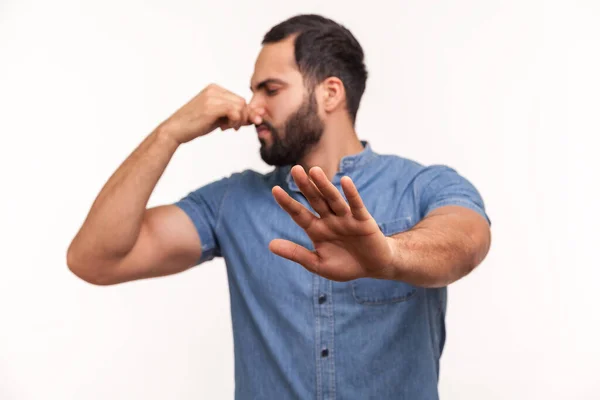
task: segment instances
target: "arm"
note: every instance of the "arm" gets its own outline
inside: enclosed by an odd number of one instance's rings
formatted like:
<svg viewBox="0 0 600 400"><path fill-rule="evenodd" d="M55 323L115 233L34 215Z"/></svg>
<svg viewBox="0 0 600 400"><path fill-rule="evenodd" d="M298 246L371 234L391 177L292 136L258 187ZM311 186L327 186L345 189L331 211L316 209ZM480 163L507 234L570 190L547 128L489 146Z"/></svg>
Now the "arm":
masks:
<svg viewBox="0 0 600 400"><path fill-rule="evenodd" d="M365 206L358 191L351 178L346 176L341 179L341 184L346 200L318 166L309 170L311 180L301 166L294 166L291 171L296 183L316 212L318 217L279 187L273 188L273 195L278 203L307 234L313 243L314 251L287 240L277 238L271 242L269 248L275 254L300 264L310 271L331 280L347 281L359 278L398 279L418 286L443 286L465 275L479 264L486 254L490 244L489 220L484 210L483 201L474 186L451 169L438 167L425 169L414 183L413 190L420 215L424 216L412 230L393 236L385 236Z"/></svg>
<svg viewBox="0 0 600 400"><path fill-rule="evenodd" d="M209 133L218 127L223 130L231 128L239 129L243 125L248 125L260 115L248 109L244 99L215 85L210 85L175 113L146 138L124 162L106 183L94 202L82 226L70 245L67 254L67 263L70 270L80 278L94 284L105 285L181 272L197 263L202 253L202 244L193 222L182 209L174 205L163 206L147 209L147 202L159 179L179 145Z"/></svg>
<svg viewBox="0 0 600 400"><path fill-rule="evenodd" d="M167 132L159 129L148 136L117 170L108 181L94 202L84 223L72 242L67 253L67 263L71 271L80 278L94 284L103 285L179 272L190 267L201 254L201 245L192 223L182 211L174 206L165 206L146 210L146 204L157 182L178 146L177 142L170 137Z"/></svg>
<svg viewBox="0 0 600 400"><path fill-rule="evenodd" d="M434 210L425 218L410 230L390 237L393 251L392 268L396 275L396 279L418 286L429 287L438 287L445 286L465 276L481 263L487 254L491 243L491 235L488 223L481 215L470 209L457 206L444 206Z"/></svg>

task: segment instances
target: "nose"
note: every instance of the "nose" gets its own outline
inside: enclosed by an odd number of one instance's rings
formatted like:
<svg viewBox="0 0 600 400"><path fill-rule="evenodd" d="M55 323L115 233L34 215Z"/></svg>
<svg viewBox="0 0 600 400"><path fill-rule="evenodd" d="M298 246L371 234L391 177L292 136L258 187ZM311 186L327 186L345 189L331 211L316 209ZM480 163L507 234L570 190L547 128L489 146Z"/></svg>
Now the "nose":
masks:
<svg viewBox="0 0 600 400"><path fill-rule="evenodd" d="M261 100L261 96L257 93L255 93L248 104L249 107L254 110L264 109L264 105L262 101Z"/></svg>
<svg viewBox="0 0 600 400"><path fill-rule="evenodd" d="M264 105L259 96L255 95L254 95L248 104L248 107L251 113L252 118L253 117L258 116L262 118L266 113L266 110Z"/></svg>

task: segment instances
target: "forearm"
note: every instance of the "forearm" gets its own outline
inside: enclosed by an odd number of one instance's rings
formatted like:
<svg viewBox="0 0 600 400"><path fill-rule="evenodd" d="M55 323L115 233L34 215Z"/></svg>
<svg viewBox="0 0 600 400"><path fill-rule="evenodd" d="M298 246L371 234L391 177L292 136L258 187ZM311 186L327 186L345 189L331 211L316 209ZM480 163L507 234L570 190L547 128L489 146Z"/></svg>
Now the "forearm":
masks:
<svg viewBox="0 0 600 400"><path fill-rule="evenodd" d="M81 228L75 237L69 249L70 258L84 257L88 262L90 258L109 258L122 256L128 253L134 245L139 234L148 200L158 181L176 150L178 146L177 142L169 137L165 131L158 128L148 136L131 154L114 173L106 183L95 200Z"/></svg>
<svg viewBox="0 0 600 400"><path fill-rule="evenodd" d="M430 216L408 231L391 237L394 255L392 269L396 279L418 286L427 287L443 287L465 276L481 263L489 248L489 237L481 232L476 232L470 224L458 215L452 214Z"/></svg>

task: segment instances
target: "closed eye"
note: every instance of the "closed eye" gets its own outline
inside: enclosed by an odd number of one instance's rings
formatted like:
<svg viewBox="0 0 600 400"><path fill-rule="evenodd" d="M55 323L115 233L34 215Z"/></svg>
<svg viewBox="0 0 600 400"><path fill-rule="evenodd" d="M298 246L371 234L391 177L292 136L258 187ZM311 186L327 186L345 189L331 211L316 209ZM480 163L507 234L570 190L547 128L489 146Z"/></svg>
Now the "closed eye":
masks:
<svg viewBox="0 0 600 400"><path fill-rule="evenodd" d="M265 89L265 94L266 92L267 96L273 96L277 94L278 93L278 89Z"/></svg>

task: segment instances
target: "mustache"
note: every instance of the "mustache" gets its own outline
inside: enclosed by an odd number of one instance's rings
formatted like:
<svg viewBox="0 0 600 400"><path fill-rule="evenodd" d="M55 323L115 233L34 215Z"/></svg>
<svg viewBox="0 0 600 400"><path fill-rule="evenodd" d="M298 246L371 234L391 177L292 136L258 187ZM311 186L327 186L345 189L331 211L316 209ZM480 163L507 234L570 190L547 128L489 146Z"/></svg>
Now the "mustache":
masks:
<svg viewBox="0 0 600 400"><path fill-rule="evenodd" d="M257 125L255 124L256 129L265 128L266 128L271 132L275 132L275 128L274 127L270 122L263 120L261 124Z"/></svg>

